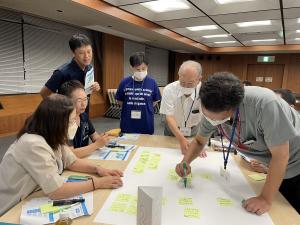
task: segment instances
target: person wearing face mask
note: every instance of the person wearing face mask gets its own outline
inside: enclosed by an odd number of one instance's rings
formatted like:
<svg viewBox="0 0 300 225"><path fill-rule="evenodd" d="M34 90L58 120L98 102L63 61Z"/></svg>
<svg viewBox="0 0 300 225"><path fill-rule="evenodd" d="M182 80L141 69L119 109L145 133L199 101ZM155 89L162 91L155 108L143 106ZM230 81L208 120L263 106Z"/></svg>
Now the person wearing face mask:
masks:
<svg viewBox="0 0 300 225"><path fill-rule="evenodd" d="M83 34L74 34L69 41L69 46L73 54L73 59L69 62L61 66L55 70L49 80L45 84L45 86L41 89L40 94L44 98L50 95L50 94L58 92L62 84L70 80L77 80L83 85L85 85L87 76L85 75L89 74L88 78L95 76L93 71L92 60L93 55L92 46L91 42L88 37ZM99 91L100 87L98 82L94 82L90 88L94 92ZM86 109L87 114L89 114L89 103ZM85 90L89 93L90 93L90 90Z"/></svg>
<svg viewBox="0 0 300 225"><path fill-rule="evenodd" d="M201 65L197 62L189 60L182 63L180 67L178 72L179 80L169 84L164 88L160 109L160 113L166 115L166 121L165 126L164 135L169 136L175 136L178 141L179 141L182 153L185 154L188 148L189 144L188 137L192 137L196 135L199 127L200 117L201 119L200 110L201 106L199 101L197 100L199 97L199 92L201 85L202 73L202 69Z"/></svg>
<svg viewBox="0 0 300 225"><path fill-rule="evenodd" d="M84 157L88 155L98 149L102 147L109 142L109 136L106 134L99 134L95 131L94 127L87 114L85 110L87 106L88 98L84 90L83 86L80 82L75 80L70 81L66 82L60 87L59 93L68 97L73 101L76 111L76 121L70 129L71 137L70 135L70 140L72 143L73 148L72 150L75 155L80 158ZM91 139L93 143L89 144L89 139Z"/></svg>
<svg viewBox="0 0 300 225"><path fill-rule="evenodd" d="M35 191L39 189L51 199L62 199L71 197L98 189L118 188L122 186L121 176L123 176L122 172L118 170L110 170L94 164L86 160L78 159L73 153L67 144L69 138L73 137L76 126L76 112L72 101L68 97L57 94L53 94L42 101L39 105L36 110L26 121L23 127L19 132L17 136L17 140L9 147L2 160L0 166L0 197L1 201L0 208L0 216ZM78 182L66 183L62 174L65 169L73 171L93 174L88 181Z"/></svg>
<svg viewBox="0 0 300 225"><path fill-rule="evenodd" d="M156 103L160 101L161 97L160 92L155 80L148 75L148 63L143 52L137 52L132 55L129 60L131 68L133 75L124 78L121 82L119 86L116 94L116 98L119 103L122 107L121 114L120 128L122 133L129 133L154 134L154 107Z"/></svg>
<svg viewBox="0 0 300 225"><path fill-rule="evenodd" d="M270 210L274 196L279 191L300 214L300 119L297 112L271 90L266 88L251 86L244 86L239 79L232 74L227 72L220 72L209 77L202 85L200 89L200 95L201 107L203 115L200 122L200 126L198 134L192 142L187 153L182 160L176 167L176 171L181 177L184 176L183 164L186 163L188 175L191 169L190 164L198 155L203 149L207 141L211 134L218 129L221 134L221 141L225 138L234 146L236 150L248 157L253 158L261 162L269 168L265 183L259 195L246 199L242 205L247 211L260 215ZM229 173L231 168L227 165L228 161L233 159L229 158L230 146L229 150L223 149L223 157L222 174ZM232 125L224 123L230 117L234 119Z"/></svg>

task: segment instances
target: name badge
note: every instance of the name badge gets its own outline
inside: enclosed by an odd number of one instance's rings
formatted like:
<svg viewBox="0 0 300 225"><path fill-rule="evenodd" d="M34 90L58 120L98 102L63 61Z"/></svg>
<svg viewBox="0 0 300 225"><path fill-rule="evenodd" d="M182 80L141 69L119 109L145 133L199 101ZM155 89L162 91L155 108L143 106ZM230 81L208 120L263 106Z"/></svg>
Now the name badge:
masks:
<svg viewBox="0 0 300 225"><path fill-rule="evenodd" d="M183 136L188 137L192 136L191 135L191 128L183 127L181 127L180 130L183 135Z"/></svg>
<svg viewBox="0 0 300 225"><path fill-rule="evenodd" d="M230 175L229 171L224 169L223 166L220 166L220 176L223 177L228 183L230 180Z"/></svg>
<svg viewBox="0 0 300 225"><path fill-rule="evenodd" d="M131 112L131 119L141 119L141 111L133 110Z"/></svg>

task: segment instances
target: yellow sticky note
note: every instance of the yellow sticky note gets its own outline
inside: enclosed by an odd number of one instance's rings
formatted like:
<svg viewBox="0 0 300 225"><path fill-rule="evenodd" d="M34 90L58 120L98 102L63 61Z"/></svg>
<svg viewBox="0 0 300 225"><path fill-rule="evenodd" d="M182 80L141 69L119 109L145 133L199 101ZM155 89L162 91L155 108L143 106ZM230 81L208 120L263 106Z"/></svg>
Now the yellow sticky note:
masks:
<svg viewBox="0 0 300 225"><path fill-rule="evenodd" d="M174 181L179 181L181 179L176 173L174 169L170 169L168 173L168 179Z"/></svg>
<svg viewBox="0 0 300 225"><path fill-rule="evenodd" d="M140 166L136 165L133 169L133 172L136 173L144 173L144 166Z"/></svg>
<svg viewBox="0 0 300 225"><path fill-rule="evenodd" d="M162 206L165 206L167 203L167 198L166 197L162 197Z"/></svg>
<svg viewBox="0 0 300 225"><path fill-rule="evenodd" d="M132 200L134 196L133 196L129 194L118 194L115 200L115 201L124 202L128 202Z"/></svg>
<svg viewBox="0 0 300 225"><path fill-rule="evenodd" d="M59 207L55 206L53 206L53 203L47 203L49 204L45 204L40 207L41 213L43 214L48 213L52 212L50 213L55 213L59 211L60 209Z"/></svg>
<svg viewBox="0 0 300 225"><path fill-rule="evenodd" d="M199 176L203 179L212 180L212 175L210 174L200 174Z"/></svg>
<svg viewBox="0 0 300 225"><path fill-rule="evenodd" d="M217 201L220 206L232 206L233 204L232 200L224 198L217 198Z"/></svg>
<svg viewBox="0 0 300 225"><path fill-rule="evenodd" d="M126 210L127 206L127 204L125 203L115 202L114 201L110 207L110 211L117 212L124 212Z"/></svg>
<svg viewBox="0 0 300 225"><path fill-rule="evenodd" d="M192 198L186 197L180 197L178 201L179 205L192 205L193 203L192 202Z"/></svg>
<svg viewBox="0 0 300 225"><path fill-rule="evenodd" d="M185 208L184 211L184 217L191 218L200 218L200 210L196 208Z"/></svg>
<svg viewBox="0 0 300 225"><path fill-rule="evenodd" d="M135 204L133 204L129 206L125 212L126 213L132 215L136 215L137 213L137 205Z"/></svg>
<svg viewBox="0 0 300 225"><path fill-rule="evenodd" d="M266 174L256 173L251 174L247 175L251 178L256 181L261 181L266 179Z"/></svg>

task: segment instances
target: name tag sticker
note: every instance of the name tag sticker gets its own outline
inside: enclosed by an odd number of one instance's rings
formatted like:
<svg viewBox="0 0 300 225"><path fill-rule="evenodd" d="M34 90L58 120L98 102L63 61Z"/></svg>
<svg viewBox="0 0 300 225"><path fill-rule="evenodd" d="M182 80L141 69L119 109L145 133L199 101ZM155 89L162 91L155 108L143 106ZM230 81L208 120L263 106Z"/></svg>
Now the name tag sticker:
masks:
<svg viewBox="0 0 300 225"><path fill-rule="evenodd" d="M141 111L133 110L131 112L131 119L141 119Z"/></svg>

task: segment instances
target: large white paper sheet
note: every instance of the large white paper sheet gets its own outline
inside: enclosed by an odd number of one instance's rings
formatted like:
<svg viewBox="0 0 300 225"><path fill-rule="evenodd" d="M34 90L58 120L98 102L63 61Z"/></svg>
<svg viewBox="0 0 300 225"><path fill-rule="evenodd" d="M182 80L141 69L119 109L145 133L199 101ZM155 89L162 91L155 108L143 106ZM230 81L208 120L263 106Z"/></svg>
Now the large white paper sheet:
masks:
<svg viewBox="0 0 300 225"><path fill-rule="evenodd" d="M229 182L225 181L219 174L220 167L223 163L222 154L217 152L208 152L208 157L204 159L198 158L192 163L192 171L191 186L185 189L180 179L176 174L174 170L175 166L183 158L179 150L159 148L140 147L124 173L124 186L119 189L113 190L102 208L96 216L94 222L118 225L132 225L136 224L136 212L137 190L138 186L163 186L162 221L162 225L172 225L176 224L185 225L197 225L201 224L210 225L220 224L225 225L251 225L255 224L266 225L274 224L268 214L260 216L246 212L241 205L242 200L255 196L255 194L238 167L231 157L227 167L231 174ZM148 152L148 157L145 157L145 152Z"/></svg>

